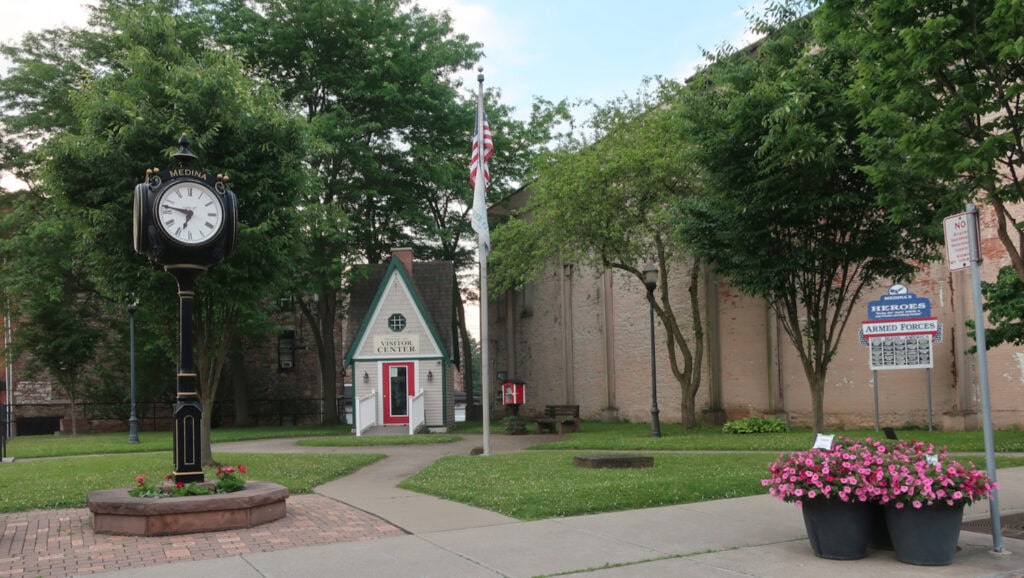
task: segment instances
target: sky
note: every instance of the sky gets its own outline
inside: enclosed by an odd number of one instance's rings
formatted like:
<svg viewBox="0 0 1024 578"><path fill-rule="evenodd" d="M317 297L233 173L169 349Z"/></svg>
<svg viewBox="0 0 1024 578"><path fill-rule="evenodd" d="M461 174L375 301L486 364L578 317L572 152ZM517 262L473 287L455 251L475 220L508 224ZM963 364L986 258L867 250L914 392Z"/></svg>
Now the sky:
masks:
<svg viewBox="0 0 1024 578"><path fill-rule="evenodd" d="M419 0L419 4L430 11L446 10L452 15L455 29L484 45L485 58L478 64L484 67L485 87L501 89L503 102L516 107L518 117L526 119L535 95L556 102L562 99L589 99L600 104L619 96L636 93L644 78L657 75L683 80L702 62L701 49L713 49L725 43L740 47L754 38L746 32L748 27L743 8L755 4L756 0ZM17 41L24 33L62 25L85 26L89 0L0 0L0 42ZM476 88L476 70L465 73L465 85Z"/></svg>

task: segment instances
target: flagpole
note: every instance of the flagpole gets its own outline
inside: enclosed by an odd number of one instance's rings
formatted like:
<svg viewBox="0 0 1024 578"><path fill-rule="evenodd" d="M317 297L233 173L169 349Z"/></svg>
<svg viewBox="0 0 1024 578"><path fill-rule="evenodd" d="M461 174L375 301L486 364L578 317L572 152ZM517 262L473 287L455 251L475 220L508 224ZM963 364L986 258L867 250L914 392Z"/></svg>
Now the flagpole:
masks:
<svg viewBox="0 0 1024 578"><path fill-rule="evenodd" d="M488 360L489 356L488 348L487 267L487 248L483 242L478 242L478 251L480 282L480 300L479 311L481 350L481 396L483 427L483 455L490 455L490 397ZM480 140L480 166L477 171L474 189L475 196L484 186L484 168L485 164L484 135L483 85L484 79L483 68L479 66L477 79L479 86L477 104L476 127L476 134ZM486 205L482 208L486 212Z"/></svg>

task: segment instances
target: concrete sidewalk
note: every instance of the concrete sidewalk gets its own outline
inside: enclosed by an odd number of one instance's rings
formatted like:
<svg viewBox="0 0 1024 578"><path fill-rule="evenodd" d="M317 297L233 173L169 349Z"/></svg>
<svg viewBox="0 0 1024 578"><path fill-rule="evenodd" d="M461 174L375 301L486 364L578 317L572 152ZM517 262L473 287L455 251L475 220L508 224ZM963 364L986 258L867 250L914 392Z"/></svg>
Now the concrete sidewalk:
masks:
<svg viewBox="0 0 1024 578"><path fill-rule="evenodd" d="M395 488L395 484L443 455L468 455L470 448L480 445L480 436L471 436L459 443L441 446L405 446L353 449L296 447L290 439L217 445L217 451L303 452L312 451L358 451L389 454L388 458L347 477L319 487L317 493L376 515L410 534L367 540L253 553L92 575L154 578L204 575L228 578L311 576L437 577L534 576L571 572L604 577L647 576L758 577L931 576L1024 577L1024 541L1004 538L1004 552L995 554L991 535L961 531L960 550L949 567L922 567L899 563L891 551L873 551L861 561L832 561L814 557L807 539L799 509L765 495L676 506L528 522ZM1005 515L1024 511L1024 467L999 471L1000 511ZM504 453L542 442L541 436L491 436L491 454ZM989 518L986 502L967 509L965 520Z"/></svg>

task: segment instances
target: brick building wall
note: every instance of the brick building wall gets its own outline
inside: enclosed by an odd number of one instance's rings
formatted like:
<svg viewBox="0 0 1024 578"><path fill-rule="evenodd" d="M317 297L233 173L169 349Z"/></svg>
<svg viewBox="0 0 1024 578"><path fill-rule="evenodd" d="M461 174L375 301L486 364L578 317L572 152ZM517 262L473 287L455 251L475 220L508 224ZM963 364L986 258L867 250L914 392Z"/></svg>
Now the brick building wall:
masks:
<svg viewBox="0 0 1024 578"><path fill-rule="evenodd" d="M490 368L528 382L524 415L539 415L547 404L577 403L585 419L616 418L639 422L649 421L651 403L649 313L644 285L626 273L597 271L553 260L533 284L521 291L493 296L489 308ZM762 300L740 294L725 281L710 279L706 288L717 301L713 320L715 331L709 332L702 385L696 400L698 411L709 408L711 382L720 381L722 405L728 420L753 415L781 415L798 425L813 424L809 386L798 354ZM973 345L964 323L973 317L970 269L951 273L943 260L923 267L907 286L912 293L930 300L933 314L943 326L943 340L933 345L934 369L878 370L879 421L883 426L927 425L929 376L931 389L933 424L944 429L976 429L981 427L980 381L976 373L977 357L966 350ZM861 322L867 320L867 303L887 293L889 282L870 288L855 307L827 376L825 405L826 427L873 427L875 423L874 386L867 350L857 339ZM1024 354L1016 347L1005 345L988 351L988 377L995 427L1024 426ZM658 404L662 422L680 422L680 387L670 372L664 329L656 318ZM994 214L981 210L982 279L991 282L1008 259L995 234ZM682 324L689 324L686 290L688 270L677 263L671 272L671 299Z"/></svg>

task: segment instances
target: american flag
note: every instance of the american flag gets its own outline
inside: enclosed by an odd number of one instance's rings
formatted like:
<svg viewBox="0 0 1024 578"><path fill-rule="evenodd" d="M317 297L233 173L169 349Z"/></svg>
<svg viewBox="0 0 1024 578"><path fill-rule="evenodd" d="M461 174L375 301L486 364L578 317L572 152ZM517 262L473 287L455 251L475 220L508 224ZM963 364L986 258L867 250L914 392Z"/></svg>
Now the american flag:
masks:
<svg viewBox="0 0 1024 578"><path fill-rule="evenodd" d="M484 152L483 157L483 172L484 186L487 187L490 183L490 176L487 164L494 152L492 136L489 125L486 113L484 113L483 120L483 148ZM475 186L476 182L476 176L481 164L480 157L480 140L477 127L479 123L475 123L470 170L470 183Z"/></svg>

